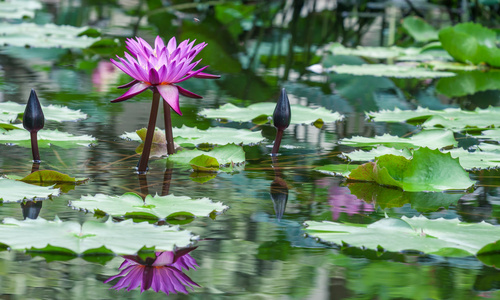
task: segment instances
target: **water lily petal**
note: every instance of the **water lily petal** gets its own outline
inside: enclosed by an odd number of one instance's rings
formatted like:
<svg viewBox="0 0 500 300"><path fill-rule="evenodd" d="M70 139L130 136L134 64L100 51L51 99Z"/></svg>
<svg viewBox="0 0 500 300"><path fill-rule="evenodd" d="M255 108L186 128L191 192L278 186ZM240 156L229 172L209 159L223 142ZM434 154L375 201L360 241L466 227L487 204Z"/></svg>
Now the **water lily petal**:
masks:
<svg viewBox="0 0 500 300"><path fill-rule="evenodd" d="M203 67L198 70L193 72L185 77L180 79L180 80L173 81L172 83L178 83L186 80L196 75L202 71L203 70L207 68L209 66L204 66L206 67Z"/></svg>
<svg viewBox="0 0 500 300"><path fill-rule="evenodd" d="M151 84L152 85L157 85L161 82L160 79L158 72L153 68L151 68L149 72L149 81Z"/></svg>
<svg viewBox="0 0 500 300"><path fill-rule="evenodd" d="M200 99L204 98L202 96L198 95L187 90L179 86L177 86L178 89L180 94L182 94L184 96L192 98Z"/></svg>
<svg viewBox="0 0 500 300"><path fill-rule="evenodd" d="M128 83L117 87L119 89L127 88L130 87L139 82L139 81L135 79L133 80L132 81Z"/></svg>
<svg viewBox="0 0 500 300"><path fill-rule="evenodd" d="M197 78L206 79L217 79L221 77L220 75L216 75L200 72L193 76L193 77ZM191 72L193 72L192 70L190 73L189 71L187 75L190 75Z"/></svg>
<svg viewBox="0 0 500 300"><path fill-rule="evenodd" d="M163 98L172 108L177 114L182 115L179 105L179 92L178 87L170 84L166 85L158 85L157 88L159 92Z"/></svg>
<svg viewBox="0 0 500 300"><path fill-rule="evenodd" d="M172 37L169 41L167 45L167 49L170 54L177 48L176 38L174 37Z"/></svg>
<svg viewBox="0 0 500 300"><path fill-rule="evenodd" d="M113 100L110 101L114 103L116 102L119 102L127 100L141 93L149 87L147 84L140 82L139 82L134 85L125 93L121 96Z"/></svg>

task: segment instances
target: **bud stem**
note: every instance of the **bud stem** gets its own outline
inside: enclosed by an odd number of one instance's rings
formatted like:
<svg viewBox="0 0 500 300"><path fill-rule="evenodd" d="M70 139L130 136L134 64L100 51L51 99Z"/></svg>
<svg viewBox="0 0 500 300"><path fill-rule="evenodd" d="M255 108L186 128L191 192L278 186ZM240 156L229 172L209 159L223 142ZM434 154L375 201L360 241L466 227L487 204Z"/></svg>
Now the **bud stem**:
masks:
<svg viewBox="0 0 500 300"><path fill-rule="evenodd" d="M152 143L155 130L157 116L158 112L160 96L159 92L156 89L153 93L153 99L151 108L150 115L146 136L142 153L139 161L138 172L140 174L145 174L147 170L148 166L148 162L151 150Z"/></svg>
<svg viewBox="0 0 500 300"><path fill-rule="evenodd" d="M284 130L282 130L278 129L277 132L276 137L275 139L273 148L271 153L273 156L277 154L279 150L283 134Z"/></svg>
<svg viewBox="0 0 500 300"><path fill-rule="evenodd" d="M165 134L167 147L167 151L168 155L174 154L175 150L174 146L172 129L171 114L171 108L169 104L165 101L163 101L164 118L165 128Z"/></svg>
<svg viewBox="0 0 500 300"><path fill-rule="evenodd" d="M31 145L33 158L33 162L38 164L41 162L38 145L37 135L37 131L33 131L31 132L30 133L31 141Z"/></svg>

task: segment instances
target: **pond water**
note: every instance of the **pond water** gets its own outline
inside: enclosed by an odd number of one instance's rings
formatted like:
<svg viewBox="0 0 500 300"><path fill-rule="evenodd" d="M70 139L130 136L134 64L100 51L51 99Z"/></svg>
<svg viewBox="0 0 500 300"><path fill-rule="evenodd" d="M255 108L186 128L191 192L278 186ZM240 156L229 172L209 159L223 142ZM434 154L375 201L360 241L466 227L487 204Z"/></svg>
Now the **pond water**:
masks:
<svg viewBox="0 0 500 300"><path fill-rule="evenodd" d="M78 135L91 135L99 140L95 146L66 149L55 146L41 149L42 168L90 179L60 196L40 201L39 218L83 222L108 218L72 209L68 203L88 194L120 195L127 192L155 195L165 193L194 198L206 197L230 207L215 219L200 217L180 226L201 238L190 254L200 267L185 272L198 286L188 294L168 295L172 298L353 299L453 299L500 298L500 271L481 262L476 257L452 258L414 253L387 253L379 255L372 251L323 243L305 234L303 224L307 220L368 224L388 216L394 217L423 215L431 219L454 218L473 223L485 222L496 225L500 223L500 172L492 170L470 172L471 179L478 180L475 189L447 208L417 209L410 204L382 205L384 198L368 202L353 195L344 178L325 175L313 170L317 166L344 162L338 155L354 149L338 143L339 139L360 135L370 137L387 133L404 137L421 129L401 123L369 122L363 112L394 108L411 109L421 106L437 109L456 107L470 110L499 104L499 91L480 92L470 96L451 98L435 92L436 80L392 79L381 77L344 75L316 75L306 71L306 67L322 60L315 54L318 47L343 37L346 44L376 44L381 30L378 17L367 23L367 33L358 37L351 27L322 32L320 28L336 26L335 11L329 1L305 1L300 14L295 6L299 1L285 1L262 5L238 20L241 10L216 10L201 5L175 13L155 14L138 22L134 12L140 1L94 1L60 2L47 1L35 17L35 21L78 26L90 25L102 29L104 36L120 39L122 47L110 51L4 47L0 49L1 80L0 85L0 102L26 103L31 87L36 90L42 105L63 105L88 114L87 120L73 122L46 122L46 129L56 129ZM152 94L147 92L121 103L109 103L123 93L115 87L129 81L129 77L109 63L109 57L124 54L123 39L134 36L135 25L138 35L152 43L158 31L166 41L174 34L180 39L196 38L209 44L199 55L209 67L206 72L222 75L220 80L189 79L181 86L204 97L200 100L181 97L183 117L173 114L173 127L194 126L203 129L216 126L261 130L266 141L258 145L245 146L246 162L242 169L233 173L221 173L205 183L195 182L189 169L152 160L147 176L138 176L134 169L140 156L134 152L139 143L119 138L124 133L147 126ZM3 250L0 254L0 289L3 299L153 299L166 297L163 292L110 289L116 281L103 282L118 273L123 257L89 260ZM278 161L273 162L270 155L275 129L269 123L261 125L203 118L199 113L203 108L216 108L228 102L242 107L259 102L276 102L282 87L286 88L291 103L337 111L346 117L342 121L320 125L291 125L285 132ZM31 149L0 144L0 174L24 176L32 171ZM8 217L23 220L23 209L20 203L4 203L0 208L0 220ZM283 189L273 188L273 183L285 181L288 189L286 201ZM253 13L266 14L277 26L265 22L266 17L252 18ZM457 134L461 146L476 143ZM161 113L157 125L164 128ZM127 240L127 232L115 238ZM286 23L289 30L277 25ZM156 1L145 1L154 6Z"/></svg>

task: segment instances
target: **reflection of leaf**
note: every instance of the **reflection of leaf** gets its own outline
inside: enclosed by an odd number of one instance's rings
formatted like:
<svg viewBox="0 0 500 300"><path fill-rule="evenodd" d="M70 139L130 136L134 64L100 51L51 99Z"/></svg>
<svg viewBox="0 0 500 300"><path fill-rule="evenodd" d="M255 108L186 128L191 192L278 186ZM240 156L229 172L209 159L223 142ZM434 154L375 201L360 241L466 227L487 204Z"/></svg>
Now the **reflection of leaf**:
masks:
<svg viewBox="0 0 500 300"><path fill-rule="evenodd" d="M348 74L362 76L390 77L403 78L434 78L455 76L455 73L449 72L428 70L428 69L404 65L369 64L362 65L345 65L335 66L325 69L317 69L313 66L309 67L310 70L321 71L316 73L333 72L340 74Z"/></svg>
<svg viewBox="0 0 500 300"><path fill-rule="evenodd" d="M120 196L110 196L101 194L82 196L79 200L70 202L70 205L75 208L87 210L93 212L99 211L116 217L134 217L146 219L164 219L173 214L191 217L194 216L207 216L214 211L220 213L228 208L220 202L212 202L209 198L193 199L186 196L176 196L172 195L162 196L157 195L155 196L147 195L145 200L135 193L126 193Z"/></svg>
<svg viewBox="0 0 500 300"><path fill-rule="evenodd" d="M352 195L369 203L373 203L375 205L379 205L382 209L396 207L401 207L409 202L412 208L420 212L424 212L435 211L441 208L448 208L449 205L456 205L458 201L464 194L437 193L419 192L408 192L398 189L390 188L371 183L366 183L357 182L353 183L349 183L348 187Z"/></svg>
<svg viewBox="0 0 500 300"><path fill-rule="evenodd" d="M59 189L55 189L51 187L42 187L34 185L29 184L15 180L0 178L0 199L4 202L16 202L24 200L39 200L47 198L51 195L54 196L58 196L60 192Z"/></svg>
<svg viewBox="0 0 500 300"><path fill-rule="evenodd" d="M249 145L260 143L265 139L259 131L252 131L245 129L238 129L222 127L213 127L205 130L184 126L180 127L182 128L173 128L174 142L184 147L195 146L202 144L221 145L232 144L230 143ZM122 138L141 142L141 140L135 132L126 132L120 136Z"/></svg>
<svg viewBox="0 0 500 300"><path fill-rule="evenodd" d="M487 72L479 71L471 71L458 73L457 76L446 78L441 78L436 85L436 90L440 93L448 97L459 97L467 95L471 95L481 91L492 90L500 90L500 72L493 70Z"/></svg>
<svg viewBox="0 0 500 300"><path fill-rule="evenodd" d="M317 237L326 242L339 244L346 243L358 247L362 246L371 249L383 248L388 251L416 250L431 254L465 256L473 255L482 247L497 240L500 235L500 227L483 222L478 224L462 223L457 219L448 220L444 219L429 220L423 216L410 218L404 216L400 219L386 218L368 225L357 224L353 225L330 222L324 222L306 221L306 232L311 235Z"/></svg>
<svg viewBox="0 0 500 300"><path fill-rule="evenodd" d="M476 65L483 62L496 67L500 67L500 49L497 48L496 43L497 40L495 31L484 27L476 23L463 23L455 26L442 29L439 33L439 39L441 42L443 48L456 60L462 62L468 62Z"/></svg>
<svg viewBox="0 0 500 300"><path fill-rule="evenodd" d="M376 158L374 162L365 163L350 173L348 178L353 180L368 181L372 181L381 185L394 186L398 187L406 191L431 191L454 190L465 190L475 183L470 179L467 172L462 168L457 159L453 159L449 153L441 153L438 149L432 150L424 147L414 151L412 159L409 160L401 156L397 156L389 154Z"/></svg>
<svg viewBox="0 0 500 300"><path fill-rule="evenodd" d="M13 46L43 48L87 48L100 38L93 38L86 36L77 36L82 32L86 31L89 27L80 27L80 28L67 25L60 25L50 24L40 25L33 23L22 23L18 24L0 23L0 44Z"/></svg>
<svg viewBox="0 0 500 300"><path fill-rule="evenodd" d="M88 146L95 143L96 139L94 137L87 135L76 136L65 132L61 132L57 130L42 130L38 132L38 144L40 148L48 148L51 144L63 148L72 148L80 146ZM17 145L23 147L31 147L30 132L23 130L11 130L0 135L0 143L5 143Z"/></svg>
<svg viewBox="0 0 500 300"><path fill-rule="evenodd" d="M53 121L61 122L68 121L74 121L81 120L87 118L87 115L79 110L72 110L67 107L63 106L50 105L48 106L42 106L43 113L46 120ZM19 104L14 102L2 102L0 105L0 121L5 121L2 119L2 115L10 116L10 122L16 119L18 114L23 114L26 107L26 105ZM13 118L11 117L16 116Z"/></svg>
<svg viewBox="0 0 500 300"><path fill-rule="evenodd" d="M79 254L92 250L92 255L104 254L109 255L110 250L117 254L126 255L136 254L143 247L155 247L156 250L173 251L175 246L184 247L190 245L192 236L189 231L179 231L178 227L161 226L155 227L146 222L138 223L128 220L117 223L110 218L105 223L94 221L87 221L83 224L73 221L64 222L58 219L50 221L40 218L33 220L29 219L20 221L7 217L0 226L0 242L7 245L14 250L31 250L48 252L63 251L68 253ZM98 252L99 248L103 252Z"/></svg>
<svg viewBox="0 0 500 300"><path fill-rule="evenodd" d="M436 148L441 148L449 146L457 146L457 142L454 137L453 132L448 130L424 130L417 134L416 134L409 138L403 138L386 134L372 138L358 136L348 139L343 139L339 141L339 144L358 147L373 147L377 145L382 145L399 149L404 148L408 148L427 147L435 149Z"/></svg>
<svg viewBox="0 0 500 300"><path fill-rule="evenodd" d="M480 261L489 266L496 267L494 268L500 269L500 240L497 241L486 245L478 251L477 256Z"/></svg>
<svg viewBox="0 0 500 300"><path fill-rule="evenodd" d="M424 20L418 17L411 16L413 17L407 17L403 20L402 25L405 30L418 42L429 42L438 39L438 32L430 25Z"/></svg>
<svg viewBox="0 0 500 300"><path fill-rule="evenodd" d="M217 118L240 122L247 122L263 115L269 117L273 114L276 103L268 103L256 103L244 108L238 107L232 104L228 103L217 109L205 109L200 112L200 114L208 118ZM291 105L291 109L292 115L291 124L310 124L318 120L321 120L326 123L333 122L340 120L344 117L337 112L333 112L324 108L317 108L315 109L299 105Z"/></svg>

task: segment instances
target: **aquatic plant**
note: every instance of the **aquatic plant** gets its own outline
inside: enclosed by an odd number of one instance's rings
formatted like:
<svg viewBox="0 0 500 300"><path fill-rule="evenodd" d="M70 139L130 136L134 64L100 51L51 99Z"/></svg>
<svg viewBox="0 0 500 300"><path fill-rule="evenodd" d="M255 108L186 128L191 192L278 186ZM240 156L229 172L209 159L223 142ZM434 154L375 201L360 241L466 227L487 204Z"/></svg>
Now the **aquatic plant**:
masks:
<svg viewBox="0 0 500 300"><path fill-rule="evenodd" d="M180 115L182 115L179 105L179 94L193 98L203 98L177 85L177 84L192 77L203 78L219 78L219 76L200 72L209 66L205 66L193 72L193 70L201 60L192 62L195 57L207 44L203 42L194 46L195 41L186 40L177 45L175 37L171 38L166 46L158 35L153 49L143 38L129 39L125 42L130 53L124 53L125 58L117 57L120 61L110 60L114 65L127 74L135 80L118 88L129 88L129 90L121 96L110 102L119 102L127 100L149 89L153 90L153 100L145 144L137 172L142 173L146 171L157 116L160 94L164 100L165 131L167 139L167 150L170 155L174 153L170 108Z"/></svg>
<svg viewBox="0 0 500 300"><path fill-rule="evenodd" d="M45 120L42 108L34 89L32 89L24 112L23 119L23 127L30 132L31 144L33 159L34 163L40 163L41 161L38 146L38 142L37 135L38 131L44 127Z"/></svg>

